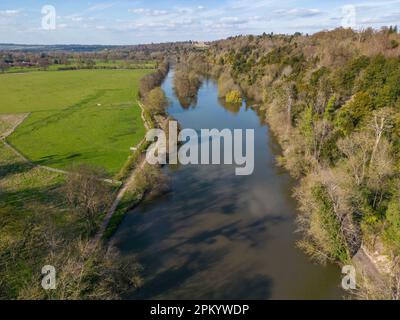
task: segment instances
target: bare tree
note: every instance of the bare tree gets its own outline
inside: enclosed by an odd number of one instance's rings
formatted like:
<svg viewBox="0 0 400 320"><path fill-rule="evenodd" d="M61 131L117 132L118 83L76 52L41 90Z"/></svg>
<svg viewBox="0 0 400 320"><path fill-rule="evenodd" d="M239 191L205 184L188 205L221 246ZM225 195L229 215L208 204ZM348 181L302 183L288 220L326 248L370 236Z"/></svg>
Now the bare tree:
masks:
<svg viewBox="0 0 400 320"><path fill-rule="evenodd" d="M346 164L357 186L359 186L363 183L365 179L367 174L368 164L370 159L372 140L371 136L368 132L364 131L359 132L355 133L350 136L343 139L339 140L337 144L340 150L347 158Z"/></svg>
<svg viewBox="0 0 400 320"><path fill-rule="evenodd" d="M94 232L97 226L98 217L110 202L111 196L111 191L109 186L99 178L105 175L102 170L91 167L87 165L80 165L72 169L72 173L67 176L66 182L64 190L67 201L71 208L84 219L89 233Z"/></svg>
<svg viewBox="0 0 400 320"><path fill-rule="evenodd" d="M0 71L3 73L7 70L9 66L8 65L4 60L0 58Z"/></svg>
<svg viewBox="0 0 400 320"><path fill-rule="evenodd" d="M157 87L153 89L147 94L145 101L145 105L152 114L161 114L165 113L165 109L168 105L168 101L163 90L159 87Z"/></svg>
<svg viewBox="0 0 400 320"><path fill-rule="evenodd" d="M314 159L318 161L320 160L321 152L324 147L333 134L334 133L332 125L329 121L323 119L321 120L315 121L313 124L313 151Z"/></svg>
<svg viewBox="0 0 400 320"><path fill-rule="evenodd" d="M286 84L284 88L287 96L287 127L289 132L292 127L292 112L293 102L295 98L296 92L296 90L295 83L292 81Z"/></svg>
<svg viewBox="0 0 400 320"><path fill-rule="evenodd" d="M36 272L31 282L25 284L18 293L18 299L35 300L51 299L60 300L97 299L97 300L114 299L120 299L122 294L140 287L142 283L142 279L140 275L142 268L133 258L122 258L114 247L106 248L98 246L95 251L87 250L91 242L79 239L74 241L64 241L58 250L50 252L45 261L56 267L57 273L57 286L55 290L43 290L41 286L40 272Z"/></svg>
<svg viewBox="0 0 400 320"><path fill-rule="evenodd" d="M379 110L378 110L373 113L373 117L369 125L373 129L375 136L375 141L371 156L370 162L370 166L372 166L375 159L375 155L379 144L384 133L393 127L392 122L393 108L384 108Z"/></svg>

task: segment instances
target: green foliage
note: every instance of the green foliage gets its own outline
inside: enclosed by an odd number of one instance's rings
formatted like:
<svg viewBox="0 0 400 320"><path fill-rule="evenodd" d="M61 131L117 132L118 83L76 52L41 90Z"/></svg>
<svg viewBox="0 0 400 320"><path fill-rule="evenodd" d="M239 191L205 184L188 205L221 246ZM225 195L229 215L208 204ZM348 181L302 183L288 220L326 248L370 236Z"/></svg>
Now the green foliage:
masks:
<svg viewBox="0 0 400 320"><path fill-rule="evenodd" d="M399 46L399 42L395 41L397 40L392 39L390 42L390 48L393 49L397 48Z"/></svg>
<svg viewBox="0 0 400 320"><path fill-rule="evenodd" d="M347 104L338 111L336 118L336 125L339 130L345 135L349 135L367 116L369 116L374 108L373 102L368 93L360 92L355 95Z"/></svg>
<svg viewBox="0 0 400 320"><path fill-rule="evenodd" d="M399 101L400 93L400 60L399 60L391 65L391 69L386 78L382 88L378 88L374 90L377 94L375 99L375 103L377 108L389 107L394 105L395 103Z"/></svg>
<svg viewBox="0 0 400 320"><path fill-rule="evenodd" d="M309 107L306 107L299 121L298 126L300 132L308 142L310 145L313 138L314 129L313 128L314 119L315 117L313 109L311 106L307 106Z"/></svg>
<svg viewBox="0 0 400 320"><path fill-rule="evenodd" d="M333 209L332 203L330 201L326 191L322 185L318 185L313 188L312 193L313 196L318 205L318 213L320 220L321 225L326 234L324 239L328 242L322 244L326 250L328 250L330 255L334 260L338 260L344 262L348 260L349 256L341 230L340 224L336 215Z"/></svg>
<svg viewBox="0 0 400 320"><path fill-rule="evenodd" d="M324 114L324 119L331 121L333 120L335 111L336 109L336 105L337 99L335 95L333 95L329 100L325 109Z"/></svg>
<svg viewBox="0 0 400 320"><path fill-rule="evenodd" d="M400 204L399 199L395 197L389 204L386 215L387 226L385 232L385 236L386 240L390 242L391 245L395 247L398 254L400 253Z"/></svg>
<svg viewBox="0 0 400 320"><path fill-rule="evenodd" d="M320 79L325 75L329 74L329 69L325 67L322 67L316 71L312 73L310 80L310 84L313 86L317 86L319 82Z"/></svg>
<svg viewBox="0 0 400 320"><path fill-rule="evenodd" d="M378 55L371 60L364 73L362 78L357 86L359 90L364 91L370 91L375 92L380 90L383 86L386 80L391 67L390 64L383 55Z"/></svg>
<svg viewBox="0 0 400 320"><path fill-rule="evenodd" d="M367 67L369 63L369 58L365 56L361 56L351 61L341 69L337 70L335 77L335 84L336 90L344 95L348 96L352 94L355 82L361 71Z"/></svg>
<svg viewBox="0 0 400 320"><path fill-rule="evenodd" d="M278 46L280 47L275 48L268 53L262 60L262 63L265 64L279 64L283 61L287 54L290 50L288 46L282 46L284 47Z"/></svg>

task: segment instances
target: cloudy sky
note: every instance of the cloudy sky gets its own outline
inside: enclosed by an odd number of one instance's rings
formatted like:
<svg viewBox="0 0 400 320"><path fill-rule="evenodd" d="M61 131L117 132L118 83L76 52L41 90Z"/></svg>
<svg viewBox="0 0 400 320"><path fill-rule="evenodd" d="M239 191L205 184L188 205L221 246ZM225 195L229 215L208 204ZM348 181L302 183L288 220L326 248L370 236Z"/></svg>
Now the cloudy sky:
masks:
<svg viewBox="0 0 400 320"><path fill-rule="evenodd" d="M260 34L264 32L285 33L303 32L310 33L324 29L330 29L349 24L359 28L368 26L379 27L383 25L400 25L400 0L330 0L323 1L309 0L294 1L286 0L163 0L105 0L95 1L73 0L0 0L0 43L56 44L131 44L185 40L213 40L239 34ZM52 11L43 11L44 5L51 5L55 10L55 30L51 23Z"/></svg>

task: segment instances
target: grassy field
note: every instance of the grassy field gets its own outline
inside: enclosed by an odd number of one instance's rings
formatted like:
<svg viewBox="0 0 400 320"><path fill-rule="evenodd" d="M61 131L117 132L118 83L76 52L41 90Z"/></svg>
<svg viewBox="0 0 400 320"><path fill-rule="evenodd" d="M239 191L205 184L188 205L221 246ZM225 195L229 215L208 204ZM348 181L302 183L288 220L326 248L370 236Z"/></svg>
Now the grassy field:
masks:
<svg viewBox="0 0 400 320"><path fill-rule="evenodd" d="M88 163L103 167L111 176L117 173L127 159L130 152L129 148L135 145L143 138L145 131L140 115L141 111L135 102L137 93L139 79L151 70L80 70L76 71L52 72L35 72L23 74L6 74L0 75L0 93L1 99L0 114L10 114L31 112L31 114L7 140L25 155L36 163L57 168L65 168L74 163Z"/></svg>
<svg viewBox="0 0 400 320"><path fill-rule="evenodd" d="M6 297L16 298L21 287L31 279L33 270L44 263L43 259L45 254L38 246L36 239L32 240L33 233L43 232L51 226L65 236L69 236L71 240L82 232L82 223L70 212L66 212L64 202L58 190L62 183L63 176L38 168L34 168L28 164L21 162L19 158L0 142L0 188L1 192L0 201L0 261L0 299L5 297L1 297L1 293L7 293Z"/></svg>
<svg viewBox="0 0 400 320"><path fill-rule="evenodd" d="M97 69L145 69L155 69L156 65L155 61L141 61L143 62L120 60L115 60L105 61L96 59L98 60L94 60L95 64L92 68ZM52 64L47 67L47 71L55 71L73 69L83 69L88 67L84 65L86 64L80 65L76 60L70 60L69 64ZM40 67L36 66L14 66L6 69L5 73L19 73L24 72L43 71Z"/></svg>

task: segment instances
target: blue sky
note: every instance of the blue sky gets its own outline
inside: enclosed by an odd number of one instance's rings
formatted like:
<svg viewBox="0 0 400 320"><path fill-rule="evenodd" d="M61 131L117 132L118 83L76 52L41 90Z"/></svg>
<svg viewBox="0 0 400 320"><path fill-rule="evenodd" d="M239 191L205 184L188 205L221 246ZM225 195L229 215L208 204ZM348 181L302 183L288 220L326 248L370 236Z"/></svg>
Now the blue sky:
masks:
<svg viewBox="0 0 400 320"><path fill-rule="evenodd" d="M355 27L360 28L369 26L378 27L385 25L400 25L400 0L347 0L320 1L310 0L295 1L285 0L196 0L192 1L184 0L145 1L141 0L105 0L95 1L73 0L49 0L45 1L27 0L0 0L0 43L57 44L130 44L184 40L213 40L239 34L260 34L264 32L285 33L293 33L297 31L311 33L324 29L331 29L342 25L348 11L343 9L351 5L355 13ZM43 30L42 25L43 14L41 12L43 5L52 5L56 10L56 30Z"/></svg>

